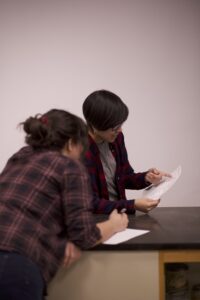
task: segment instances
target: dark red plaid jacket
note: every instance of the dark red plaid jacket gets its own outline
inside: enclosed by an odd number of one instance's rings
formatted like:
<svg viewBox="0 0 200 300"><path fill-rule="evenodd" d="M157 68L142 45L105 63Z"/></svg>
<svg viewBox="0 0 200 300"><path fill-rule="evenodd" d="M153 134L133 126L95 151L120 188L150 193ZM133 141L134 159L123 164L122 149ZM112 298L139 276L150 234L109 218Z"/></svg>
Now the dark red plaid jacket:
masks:
<svg viewBox="0 0 200 300"><path fill-rule="evenodd" d="M109 213L116 208L120 211L123 207L127 209L127 213L135 213L134 204L134 200L126 200L125 189L142 189L148 186L148 185L145 181L146 172L139 173L135 173L128 160L128 157L124 141L124 137L122 133L119 134L114 142L109 144L110 149L114 156L116 161L116 170L115 179L118 195L118 201L113 201L109 200L109 195L103 167L100 159L100 155L99 150L96 144L93 139L89 135L89 148L85 155L84 159L84 163L87 168L90 175L93 192L93 208L95 213Z"/></svg>
<svg viewBox="0 0 200 300"><path fill-rule="evenodd" d="M9 159L7 164L0 176L0 249L4 250L17 252L28 257L38 265L45 280L48 282L55 273L62 262L67 241L70 240L82 249L86 249L91 247L101 238L100 233L93 216L91 203L92 199L91 194L91 189L87 172L83 165L66 157L55 151L48 151L42 150L34 151L29 147L25 147Z"/></svg>

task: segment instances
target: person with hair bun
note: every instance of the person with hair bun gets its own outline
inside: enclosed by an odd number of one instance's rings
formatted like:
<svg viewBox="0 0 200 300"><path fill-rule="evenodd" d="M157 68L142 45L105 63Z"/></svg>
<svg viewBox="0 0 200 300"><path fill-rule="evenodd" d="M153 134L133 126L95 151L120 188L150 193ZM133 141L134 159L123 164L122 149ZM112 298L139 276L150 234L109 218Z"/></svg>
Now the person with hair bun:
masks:
<svg viewBox="0 0 200 300"><path fill-rule="evenodd" d="M125 208L127 213L132 214L137 210L147 213L158 205L160 200L155 200L143 198L126 200L125 189L143 189L147 187L151 184L156 184L160 182L163 176L171 176L168 173L160 171L156 168L152 168L145 172L136 173L129 163L122 130L123 123L127 120L129 112L128 108L119 96L107 90L97 90L90 94L83 103L83 114L88 125L89 131L89 148L86 152L84 158L84 163L87 168L91 178L91 182L93 193L93 212L108 214L114 209L120 210Z"/></svg>
<svg viewBox="0 0 200 300"><path fill-rule="evenodd" d="M53 109L44 114L29 118L21 124L26 134L25 140L27 145L14 154L8 161L0 176L0 299L5 300L11 299L20 300L41 300L46 292L46 286L54 275L61 264L68 266L79 258L81 254L81 249L88 249L106 240L115 233L124 230L128 224L128 219L125 213L119 213L114 209L107 220L96 224L92 212L92 196L88 176L84 166L79 160L82 153L87 149L87 128L82 119L64 110Z"/></svg>

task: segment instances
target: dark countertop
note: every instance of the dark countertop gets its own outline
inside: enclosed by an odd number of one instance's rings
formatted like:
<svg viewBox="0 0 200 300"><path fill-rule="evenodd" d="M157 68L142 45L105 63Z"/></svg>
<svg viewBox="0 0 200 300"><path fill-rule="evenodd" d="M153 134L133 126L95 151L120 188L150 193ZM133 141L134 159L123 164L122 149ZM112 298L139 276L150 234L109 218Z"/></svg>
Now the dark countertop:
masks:
<svg viewBox="0 0 200 300"><path fill-rule="evenodd" d="M200 249L200 207L157 207L148 214L138 213L137 211L136 215L129 215L129 228L150 230L150 232L148 233L132 239L126 242L115 245L99 245L91 250L98 250L164 250L171 249L169 250L186 249ZM109 216L101 215L96 215L97 221L104 220Z"/></svg>

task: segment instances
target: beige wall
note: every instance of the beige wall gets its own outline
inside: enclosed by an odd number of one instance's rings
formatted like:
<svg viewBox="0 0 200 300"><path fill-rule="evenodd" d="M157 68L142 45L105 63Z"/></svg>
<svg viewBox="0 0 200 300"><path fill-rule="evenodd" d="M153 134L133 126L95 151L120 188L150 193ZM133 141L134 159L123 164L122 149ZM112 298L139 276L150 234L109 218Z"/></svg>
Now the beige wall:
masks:
<svg viewBox="0 0 200 300"><path fill-rule="evenodd" d="M152 166L171 171L181 163L184 172L176 185L162 200L161 206L198 206L199 202L200 187L199 183L200 149L199 135L200 89L200 0L100 0L0 0L0 106L0 132L1 136L0 169L2 169L8 157L23 144L23 133L16 129L16 125L27 117L54 107L67 109L81 116L81 102L91 91L101 88L109 89L120 95L130 108L130 116L124 127L129 158L136 171L144 170ZM130 199L137 194L131 192L127 192Z"/></svg>

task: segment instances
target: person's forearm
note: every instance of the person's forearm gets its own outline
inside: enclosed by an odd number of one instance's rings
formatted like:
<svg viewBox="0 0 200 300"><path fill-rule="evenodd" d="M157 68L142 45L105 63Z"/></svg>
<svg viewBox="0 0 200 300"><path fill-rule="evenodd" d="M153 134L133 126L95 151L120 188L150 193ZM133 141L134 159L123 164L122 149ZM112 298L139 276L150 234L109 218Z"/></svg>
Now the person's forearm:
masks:
<svg viewBox="0 0 200 300"><path fill-rule="evenodd" d="M131 189L138 190L143 189L149 186L150 184L145 179L145 175L146 177L147 172L142 172L138 173L134 173L127 175L126 175L123 177L124 185L126 189Z"/></svg>
<svg viewBox="0 0 200 300"><path fill-rule="evenodd" d="M121 211L121 209L126 208L126 212L129 214L133 214L135 211L134 206L134 202L133 200L129 200L123 199L115 201L108 200L101 198L97 198L97 197L93 200L94 202L94 207L93 212L97 214L110 214L114 209L118 209L116 210Z"/></svg>
<svg viewBox="0 0 200 300"><path fill-rule="evenodd" d="M127 214L123 212L119 213L118 213L116 209L110 214L110 215L108 220L104 222L96 224L97 228L99 228L101 236L101 239L96 244L101 243L105 241L111 237L112 235L116 233L124 230L127 228L129 220L128 219Z"/></svg>
<svg viewBox="0 0 200 300"><path fill-rule="evenodd" d="M110 238L115 232L115 230L110 220L107 220L107 221L99 223L96 224L99 229L100 229L101 237L101 239L96 243L98 244L103 242Z"/></svg>

